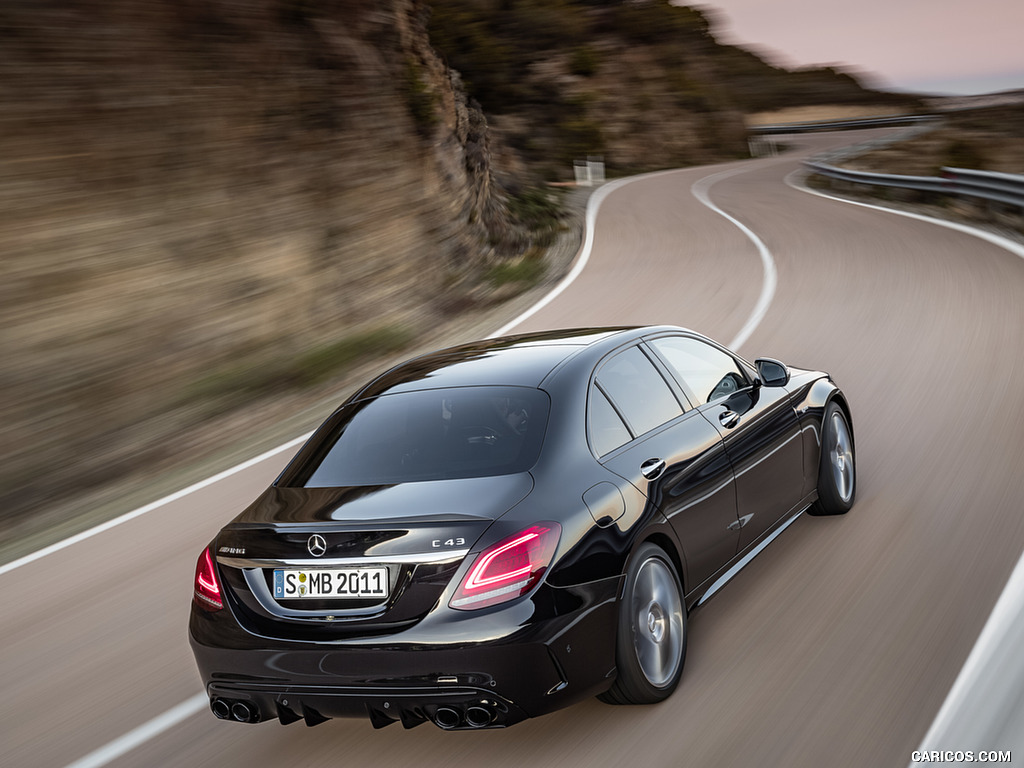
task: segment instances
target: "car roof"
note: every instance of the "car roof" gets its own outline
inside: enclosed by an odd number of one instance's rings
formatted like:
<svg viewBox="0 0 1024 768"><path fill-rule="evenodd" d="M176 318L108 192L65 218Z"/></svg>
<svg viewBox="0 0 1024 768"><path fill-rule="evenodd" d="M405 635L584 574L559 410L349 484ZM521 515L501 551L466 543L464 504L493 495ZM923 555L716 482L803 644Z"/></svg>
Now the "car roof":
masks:
<svg viewBox="0 0 1024 768"><path fill-rule="evenodd" d="M462 386L498 385L539 387L545 378L561 364L585 351L587 357L600 356L624 343L661 330L682 330L665 326L651 327L632 327L580 328L516 335L474 342L437 351L411 359L391 369L372 381L352 396L351 401L406 391Z"/></svg>

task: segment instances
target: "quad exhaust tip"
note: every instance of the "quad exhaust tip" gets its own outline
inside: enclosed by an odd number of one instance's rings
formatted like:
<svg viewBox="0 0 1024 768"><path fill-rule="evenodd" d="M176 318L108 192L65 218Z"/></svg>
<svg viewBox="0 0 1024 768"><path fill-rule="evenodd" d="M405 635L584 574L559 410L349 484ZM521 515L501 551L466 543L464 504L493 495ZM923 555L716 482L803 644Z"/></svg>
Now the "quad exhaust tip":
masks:
<svg viewBox="0 0 1024 768"><path fill-rule="evenodd" d="M444 730L451 730L465 726L474 729L485 728L493 724L496 718L496 714L492 708L483 703L469 705L464 712L452 707L446 706L438 707L434 714L433 720L436 725Z"/></svg>
<svg viewBox="0 0 1024 768"><path fill-rule="evenodd" d="M450 707L439 707L436 711L434 721L437 726L445 730L450 730L456 728L460 725L462 719L460 713L456 710Z"/></svg>
<svg viewBox="0 0 1024 768"><path fill-rule="evenodd" d="M493 705L486 700L466 706L441 706L436 709L431 719L442 730L466 729L481 729L493 726L497 718L497 713ZM210 707L213 713L218 719L249 723L260 722L260 713L256 704L250 701L219 698L211 699ZM426 715L419 712L404 712L400 713L400 720L407 729L424 722ZM311 709L303 707L307 725L315 725L328 719ZM301 717L286 708L279 707L282 723L293 722ZM394 718L385 718L374 723L377 728L395 721Z"/></svg>
<svg viewBox="0 0 1024 768"><path fill-rule="evenodd" d="M216 698L211 701L211 710L218 719L227 720L234 720L239 722L252 723L259 721L259 713L257 708L249 702L243 701L233 701L220 698Z"/></svg>
<svg viewBox="0 0 1024 768"><path fill-rule="evenodd" d="M481 705L475 705L467 708L465 718L466 724L473 728L483 728L489 726L494 720L494 715L493 711L486 707Z"/></svg>

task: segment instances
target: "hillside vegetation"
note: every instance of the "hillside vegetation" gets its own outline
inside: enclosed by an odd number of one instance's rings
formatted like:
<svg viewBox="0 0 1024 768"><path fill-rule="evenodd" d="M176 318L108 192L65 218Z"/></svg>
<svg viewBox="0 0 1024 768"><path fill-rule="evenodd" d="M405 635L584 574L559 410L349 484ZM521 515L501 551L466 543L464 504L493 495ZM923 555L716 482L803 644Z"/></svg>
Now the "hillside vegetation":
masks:
<svg viewBox="0 0 1024 768"><path fill-rule="evenodd" d="M719 44L713 36L713 18L701 10L658 2L572 2L568 0L434 0L429 25L431 43L450 65L461 73L467 90L488 115L493 130L513 151L520 164L547 177L565 177L574 159L601 154L618 173L678 166L744 155L747 151L744 116L764 110L813 104L858 105L897 109L916 103L912 98L866 90L851 76L831 68L813 68L793 72L774 67L745 49Z"/></svg>
<svg viewBox="0 0 1024 768"><path fill-rule="evenodd" d="M943 115L942 124L934 130L912 139L866 153L844 164L852 168L877 172L924 176L940 176L943 167L964 168L1016 174L1024 174L1024 105L1019 103L948 112Z"/></svg>
<svg viewBox="0 0 1024 768"><path fill-rule="evenodd" d="M10 0L0 5L0 136L0 329L0 523L6 540L87 510L129 482L143 493L149 477L249 438L264 416L319 398L348 371L412 349L436 328L549 278L545 250L568 224L546 182L571 179L574 158L602 154L612 174L734 158L745 153L744 114L757 109L808 103L879 103L888 97L862 90L848 75L828 70L787 73L749 53L717 43L704 13L659 2L570 2L563 0L196 0L73 0L57 3Z"/></svg>

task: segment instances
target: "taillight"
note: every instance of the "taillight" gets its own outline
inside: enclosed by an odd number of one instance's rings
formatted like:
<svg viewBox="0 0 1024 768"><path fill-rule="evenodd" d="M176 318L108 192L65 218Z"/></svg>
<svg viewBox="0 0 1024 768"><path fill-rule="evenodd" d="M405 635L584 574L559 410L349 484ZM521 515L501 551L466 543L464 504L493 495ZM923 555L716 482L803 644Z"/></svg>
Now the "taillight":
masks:
<svg viewBox="0 0 1024 768"><path fill-rule="evenodd" d="M217 578L212 556L209 548L206 548L199 557L196 568L194 590L194 600L202 608L212 611L223 609L220 586Z"/></svg>
<svg viewBox="0 0 1024 768"><path fill-rule="evenodd" d="M561 529L557 523L549 522L533 526L499 542L478 555L469 571L460 584L449 604L453 608L461 610L479 609L514 599L528 592L537 584L552 560L559 538Z"/></svg>

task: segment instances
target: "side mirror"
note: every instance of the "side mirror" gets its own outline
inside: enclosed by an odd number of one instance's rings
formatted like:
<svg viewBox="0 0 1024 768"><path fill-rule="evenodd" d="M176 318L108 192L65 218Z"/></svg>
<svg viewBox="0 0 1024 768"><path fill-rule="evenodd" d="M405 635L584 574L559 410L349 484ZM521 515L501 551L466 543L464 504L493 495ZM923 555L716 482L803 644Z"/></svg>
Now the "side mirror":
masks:
<svg viewBox="0 0 1024 768"><path fill-rule="evenodd" d="M790 377L790 372L786 365L777 360L766 358L758 358L755 362L759 378L763 386L772 387L782 387L789 383Z"/></svg>

